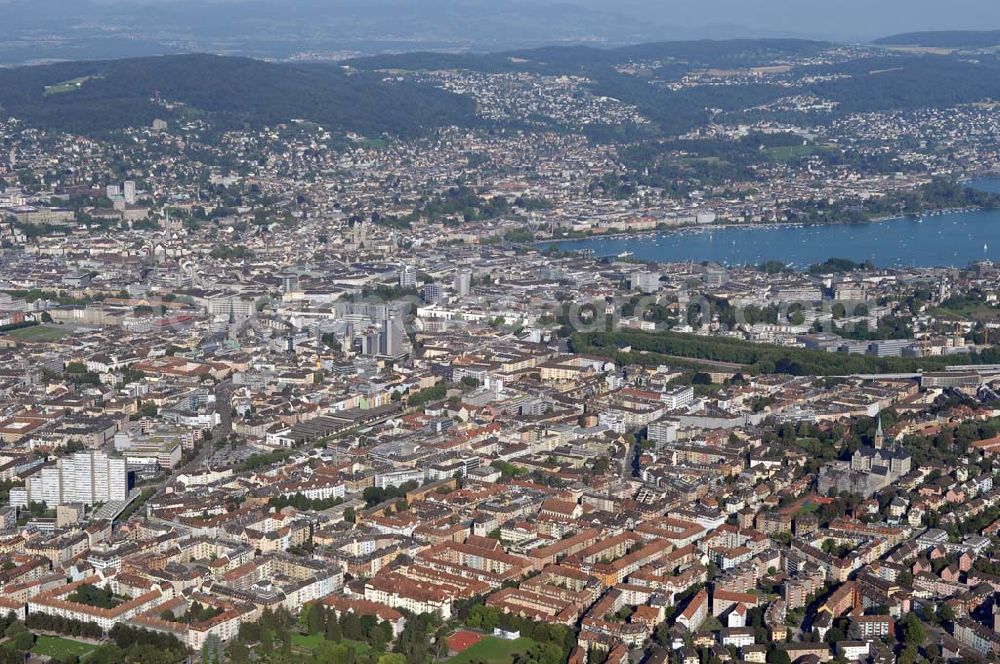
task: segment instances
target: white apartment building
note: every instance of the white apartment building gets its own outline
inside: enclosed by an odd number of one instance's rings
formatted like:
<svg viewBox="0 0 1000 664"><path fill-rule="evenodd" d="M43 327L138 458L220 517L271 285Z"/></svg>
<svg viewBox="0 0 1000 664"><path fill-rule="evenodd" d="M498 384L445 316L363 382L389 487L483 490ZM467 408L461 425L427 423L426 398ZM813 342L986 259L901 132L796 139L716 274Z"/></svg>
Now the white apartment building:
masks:
<svg viewBox="0 0 1000 664"><path fill-rule="evenodd" d="M29 502L43 502L50 507L70 503L82 503L88 505L116 500L125 501L128 495L128 473L125 459L112 457L101 451L83 451L57 460L55 464L44 467L28 479L25 493L12 497L12 504L24 502L16 506L25 506Z"/></svg>
<svg viewBox="0 0 1000 664"><path fill-rule="evenodd" d="M664 392L660 395L660 399L664 403L667 410L675 410L691 404L694 398L694 391L692 387L688 386L678 387L672 390Z"/></svg>
<svg viewBox="0 0 1000 664"><path fill-rule="evenodd" d="M647 435L649 440L659 445L669 444L676 442L679 426L676 420L668 419L662 419L648 424Z"/></svg>

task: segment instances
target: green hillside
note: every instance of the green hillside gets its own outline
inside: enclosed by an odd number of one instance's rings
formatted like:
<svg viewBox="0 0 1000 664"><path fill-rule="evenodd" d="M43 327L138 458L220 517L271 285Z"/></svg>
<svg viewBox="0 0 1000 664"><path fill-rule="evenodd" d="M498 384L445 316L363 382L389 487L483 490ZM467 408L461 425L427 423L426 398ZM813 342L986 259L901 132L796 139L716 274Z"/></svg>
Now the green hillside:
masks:
<svg viewBox="0 0 1000 664"><path fill-rule="evenodd" d="M91 133L150 124L154 118L175 119L188 110L200 112L224 125L260 125L302 118L335 130L352 131L371 136L383 133L414 135L433 127L451 124L468 125L475 121L473 101L429 86L397 81L374 73L347 73L336 66L273 64L251 59L205 55L181 55L107 61L73 62L0 70L0 104L6 114L38 127L83 133ZM152 102L157 89L162 99L185 104L184 109L170 111Z"/></svg>

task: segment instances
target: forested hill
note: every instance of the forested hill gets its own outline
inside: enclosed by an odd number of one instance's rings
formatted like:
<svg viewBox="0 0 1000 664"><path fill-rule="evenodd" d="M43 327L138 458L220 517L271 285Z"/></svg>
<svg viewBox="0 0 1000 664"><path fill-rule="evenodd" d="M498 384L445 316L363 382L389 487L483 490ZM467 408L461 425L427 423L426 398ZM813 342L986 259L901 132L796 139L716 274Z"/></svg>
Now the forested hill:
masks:
<svg viewBox="0 0 1000 664"><path fill-rule="evenodd" d="M830 43L786 39L668 42L605 49L590 47L553 47L488 54L415 53L356 59L343 64L277 64L245 58L204 55L176 55L105 61L75 62L0 70L0 106L3 114L42 128L90 134L132 126L147 126L155 119L206 118L221 127L258 126L299 119L315 122L337 133L350 131L373 137L385 133L405 137L420 135L432 128L453 125L469 127L498 122L478 117L472 95L456 95L433 86L419 70L458 69L484 72L520 71L541 74L577 74L588 78L588 91L633 105L650 122L644 126L593 125L586 130L594 140L627 141L647 138L653 134L676 136L713 121L753 121L766 116L758 109L793 94L810 95L832 103L825 119L855 113L936 108L1000 99L1000 56L985 54L972 59L959 56L872 51L848 60L825 58ZM689 72L744 69L785 64L777 69L784 80L745 78L733 84L665 87L663 82L678 82ZM788 113L767 118L790 122L809 122L816 118ZM170 109L153 101L157 90L163 102L180 102Z"/></svg>
<svg viewBox="0 0 1000 664"><path fill-rule="evenodd" d="M252 59L206 55L181 55L105 61L71 62L0 70L0 102L4 115L13 116L30 125L84 134L150 124L154 118L176 119L185 115L207 117L223 125L260 125L298 119L310 120L336 131L351 131L370 136L387 133L405 136L419 134L432 127L448 125L471 125L476 122L474 101L427 85L399 81L366 71L349 73L330 65L273 64ZM152 101L157 89L162 100L184 104L182 108L170 111Z"/></svg>
<svg viewBox="0 0 1000 664"><path fill-rule="evenodd" d="M1000 30L988 30L986 31L934 31L906 33L889 36L876 40L876 44L891 46L916 46L932 48L967 48L976 49L1000 46Z"/></svg>
<svg viewBox="0 0 1000 664"><path fill-rule="evenodd" d="M830 49L831 43L795 40L731 40L656 43L606 49L590 47L551 47L483 55L463 54L415 53L362 58L344 63L355 71L400 73L450 69L490 72L520 71L546 75L580 75L588 78L591 92L633 105L652 123L631 133L624 127L589 127L590 136L603 140L628 140L655 130L665 135L678 135L722 118L732 121L753 121L767 116L754 109L794 94L812 95L833 104L824 117L835 118L854 113L942 108L1000 98L1000 58L986 55L973 59L932 54L883 52L875 49L851 59L812 57ZM681 86L670 91L661 84L665 81L679 82L686 74L711 70L737 70L785 64L789 67L782 86L767 79L743 79L728 85ZM787 113L774 119L794 123L816 120L801 114ZM641 62L640 70L630 65Z"/></svg>

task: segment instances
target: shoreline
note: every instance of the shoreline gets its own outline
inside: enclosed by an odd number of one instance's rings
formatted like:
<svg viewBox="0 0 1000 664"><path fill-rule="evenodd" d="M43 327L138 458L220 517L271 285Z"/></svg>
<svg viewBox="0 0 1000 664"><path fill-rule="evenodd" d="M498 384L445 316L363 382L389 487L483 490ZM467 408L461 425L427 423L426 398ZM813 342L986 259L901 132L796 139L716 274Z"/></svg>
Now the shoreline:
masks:
<svg viewBox="0 0 1000 664"><path fill-rule="evenodd" d="M680 234L686 231L697 230L702 231L740 229L762 230L766 229L820 227L849 225L862 226L868 224L911 219L911 215L888 215L876 217L862 221L800 222L734 223L687 224L660 229L627 231L603 234L590 234L572 238L556 238L532 241L531 245L547 245L581 241L590 241L604 239L621 239L640 238L652 235L665 235ZM950 208L931 210L920 213L914 221L928 217L979 211L984 211L983 207L969 207L967 208Z"/></svg>
<svg viewBox="0 0 1000 664"><path fill-rule="evenodd" d="M983 207L968 207L966 208L948 208L925 211L914 218L910 215L891 215L875 217L862 221L802 222L734 223L687 224L663 229L641 230L601 234L590 234L572 238L556 238L534 241L530 243L535 246L560 244L572 242L586 242L604 239L637 239L654 235L680 235L687 231L707 231L736 229L757 230L789 228L804 228L853 225L860 226L871 224L906 220L921 221L927 217L983 211ZM581 249L569 251L581 251Z"/></svg>

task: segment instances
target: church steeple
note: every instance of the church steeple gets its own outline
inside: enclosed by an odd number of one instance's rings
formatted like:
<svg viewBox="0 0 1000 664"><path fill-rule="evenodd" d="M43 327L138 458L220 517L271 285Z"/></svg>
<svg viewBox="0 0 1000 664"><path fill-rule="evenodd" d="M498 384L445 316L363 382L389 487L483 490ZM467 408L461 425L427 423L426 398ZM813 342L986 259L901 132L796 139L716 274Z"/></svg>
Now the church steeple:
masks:
<svg viewBox="0 0 1000 664"><path fill-rule="evenodd" d="M884 444L884 434L882 424L881 416L879 414L877 421L877 426L874 439L874 445L876 449L882 449Z"/></svg>

